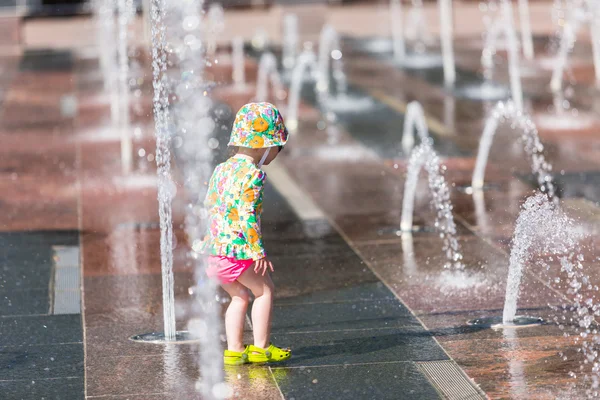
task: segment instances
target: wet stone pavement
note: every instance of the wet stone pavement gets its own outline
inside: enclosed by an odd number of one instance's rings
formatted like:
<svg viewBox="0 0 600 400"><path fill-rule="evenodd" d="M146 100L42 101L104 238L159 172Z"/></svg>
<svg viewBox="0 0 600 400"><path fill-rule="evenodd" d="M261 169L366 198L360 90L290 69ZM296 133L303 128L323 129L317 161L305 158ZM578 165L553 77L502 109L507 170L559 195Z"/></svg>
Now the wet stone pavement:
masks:
<svg viewBox="0 0 600 400"><path fill-rule="evenodd" d="M549 322L541 326L501 331L467 325L470 319L502 314L511 238L521 202L533 192L528 163L513 139L517 136L506 125L497 134L486 175L490 187L479 196L469 195L459 188L469 184L484 119L490 104L452 96L442 88L439 68L416 74L393 65L389 59L360 50L360 41L347 40L345 45L358 47L345 60L352 96L369 96L373 108L359 112L339 112L337 124L324 124L309 84L304 89L298 131L269 173L263 227L268 252L275 265L276 296L273 325L273 342L293 348L294 358L282 365L227 368L224 372L236 399L366 399L507 398L524 399L585 398L586 383L567 374L579 368L578 344L552 322L552 306L568 303L568 293L552 283L562 273L552 264L547 270L532 263L525 271L518 312L539 316ZM92 398L197 399L196 385L199 373L196 347L190 344L161 346L131 342L129 336L162 329L159 239L152 117L148 63L140 98L131 106L134 136L134 172L127 175L121 172L119 134L114 132L96 58L73 51L26 50L20 58L1 58L0 93L0 203L4 209L0 222L0 397L10 399L65 399ZM418 99L426 110L429 128L446 170L466 273L454 274L443 269L442 241L432 228L408 238L398 236L407 156L401 152L400 137L407 102ZM591 235L585 244L587 274L598 285L596 242L600 222L598 186L600 151L593 128L561 131L539 128L549 161L553 162L562 205ZM185 201L181 195L174 200L175 239L174 262L178 328L185 329L194 279L183 227ZM244 92L231 91L228 64L207 70L221 82L212 93L221 109L216 159L225 157L224 141L235 110L253 96L253 84ZM425 187L418 186L414 223L431 227L434 219ZM543 115L553 98L546 92L527 93L527 104L534 116ZM460 56L463 79L479 80L479 71L469 63L474 51L466 49ZM306 218L298 205L310 203L319 218ZM247 77L256 77L256 58L247 58ZM581 107L590 112L594 106L582 100ZM289 193L307 198L299 203ZM77 112L67 106L76 100Z"/></svg>

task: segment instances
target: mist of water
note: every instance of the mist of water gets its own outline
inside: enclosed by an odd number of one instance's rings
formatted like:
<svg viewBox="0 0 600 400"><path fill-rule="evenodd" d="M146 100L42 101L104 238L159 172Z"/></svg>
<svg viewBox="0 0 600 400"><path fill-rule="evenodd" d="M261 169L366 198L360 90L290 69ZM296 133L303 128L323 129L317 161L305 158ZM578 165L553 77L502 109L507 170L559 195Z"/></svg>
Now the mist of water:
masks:
<svg viewBox="0 0 600 400"><path fill-rule="evenodd" d="M520 138L522 142L526 153L530 160L531 170L536 177L541 190L546 193L551 197L554 197L555 191L551 173L552 169L551 164L547 162L543 154L544 148L539 138L537 129L530 117L519 111L516 105L513 102L509 101L505 103L501 102L497 104L493 110L491 115L486 121L483 133L480 140L476 163L472 179L472 185L473 189L481 189L484 185L484 176L488 158L494 136L501 122L509 122L512 128L520 132Z"/></svg>
<svg viewBox="0 0 600 400"><path fill-rule="evenodd" d="M129 48L130 36L129 31L130 25L135 14L133 0L117 0L118 20L118 47L117 51L118 55L119 73L118 82L119 92L118 113L118 121L117 125L121 136L121 164L123 174L128 174L132 168L132 155L133 147L131 131L130 114L130 93L129 80L130 76L129 57Z"/></svg>
<svg viewBox="0 0 600 400"><path fill-rule="evenodd" d="M519 0L518 5L519 15L521 31L521 40L523 48L523 54L525 59L529 60L533 60L534 54L533 40L530 21L530 16L528 0Z"/></svg>
<svg viewBox="0 0 600 400"><path fill-rule="evenodd" d="M277 59L271 52L262 53L259 63L257 75L256 92L255 99L258 101L268 101L268 84L271 83L272 90L275 98L282 91L282 80L277 68Z"/></svg>
<svg viewBox="0 0 600 400"><path fill-rule="evenodd" d="M330 66L333 59L333 77L336 83L337 95L344 95L347 90L347 84L345 75L343 71L342 56L339 36L336 30L330 25L325 25L321 31L319 42L318 76L317 89L320 93L330 93Z"/></svg>
<svg viewBox="0 0 600 400"><path fill-rule="evenodd" d="M452 0L438 0L440 20L440 38L442 49L444 80L446 86L453 86L455 82L456 76L453 43L453 32L452 9Z"/></svg>
<svg viewBox="0 0 600 400"><path fill-rule="evenodd" d="M502 9L505 26L505 33L508 44L508 62L510 82L512 98L516 108L520 111L523 109L523 95L520 74L520 60L517 39L513 21L513 14L511 2L508 0L502 0Z"/></svg>
<svg viewBox="0 0 600 400"><path fill-rule="evenodd" d="M206 47L207 55L211 61L216 54L217 48L217 41L221 34L224 32L225 28L224 10L221 4L216 2L210 4L209 8L206 14L206 18L207 42Z"/></svg>
<svg viewBox="0 0 600 400"><path fill-rule="evenodd" d="M577 33L584 24L588 24L590 29L594 67L596 82L596 86L600 86L600 3L591 1L578 0L573 2L566 11L567 15L562 29L556 63L555 62L550 85L551 91L556 92L562 90L563 75L568 62L568 57L576 42Z"/></svg>
<svg viewBox="0 0 600 400"><path fill-rule="evenodd" d="M117 51L116 40L110 40L116 37L115 17L116 9L116 4L114 0L98 0L95 2L97 35L97 43L99 50L100 66L103 78L104 89L108 94L110 102L111 120L116 128L119 117L119 103L118 76L119 68L117 62Z"/></svg>
<svg viewBox="0 0 600 400"><path fill-rule="evenodd" d="M394 59L399 62L403 60L406 55L406 51L403 28L403 13L401 0L390 0L390 25L392 36L393 49Z"/></svg>
<svg viewBox="0 0 600 400"><path fill-rule="evenodd" d="M171 125L174 129L173 135L180 144L176 146L179 164L183 179L187 204L185 211L185 232L192 249L189 259L194 267L196 284L191 291L193 295L187 327L193 337L200 341L199 358L200 377L197 386L204 399L222 399L227 397L229 390L224 383L222 357L220 305L217 301L217 283L206 275L206 258L197 252L199 242L205 235L207 224L207 212L203 204L207 188L205 184L210 178L213 165L213 133L215 129L215 123L211 115L213 103L206 93L212 84L204 79L202 66L207 65L202 30L202 0L169 4L167 26L171 39L170 43L169 68L173 70L170 86L174 95L171 107Z"/></svg>
<svg viewBox="0 0 600 400"><path fill-rule="evenodd" d="M508 66L512 99L518 110L523 110L523 95L521 81L519 47L513 21L513 14L511 1L507 0L501 0L501 15L490 24L485 37L484 47L482 52L481 61L484 71L484 75L487 80L492 79L494 65L493 58L496 53L497 43L502 33L507 41L508 59ZM492 91L488 94L495 97L502 92L494 93L494 86L488 83L487 91Z"/></svg>
<svg viewBox="0 0 600 400"><path fill-rule="evenodd" d="M411 0L411 7L409 10L407 18L408 21L406 29L406 36L415 42L415 48L418 52L422 52L425 48L429 33L427 29L428 25L425 16L423 4L423 0Z"/></svg>
<svg viewBox="0 0 600 400"><path fill-rule="evenodd" d="M427 139L414 149L410 157L407 169L407 176L405 184L400 228L402 232L409 233L413 231L413 221L414 205L419 174L422 169L426 170L428 177L428 186L432 197L431 202L436 213L435 227L440 232L440 236L443 240L443 250L447 259L444 268L461 269L465 268L461 261L463 257L456 236L456 227L452 212L453 208L451 202L449 188L444 176L445 166L441 165L438 155L431 147L431 139Z"/></svg>
<svg viewBox="0 0 600 400"><path fill-rule="evenodd" d="M290 83L286 120L286 126L293 132L297 129L298 123L298 117L300 98L304 75L308 72L310 74L314 74L318 68L316 56L311 50L306 50L301 53L293 70Z"/></svg>
<svg viewBox="0 0 600 400"><path fill-rule="evenodd" d="M246 86L245 71L244 41L242 37L235 37L232 41L232 76L234 88L238 90L242 90Z"/></svg>
<svg viewBox="0 0 600 400"><path fill-rule="evenodd" d="M298 17L294 14L285 14L283 21L282 57L282 63L285 70L288 71L294 67L296 60L299 41L298 26Z"/></svg>

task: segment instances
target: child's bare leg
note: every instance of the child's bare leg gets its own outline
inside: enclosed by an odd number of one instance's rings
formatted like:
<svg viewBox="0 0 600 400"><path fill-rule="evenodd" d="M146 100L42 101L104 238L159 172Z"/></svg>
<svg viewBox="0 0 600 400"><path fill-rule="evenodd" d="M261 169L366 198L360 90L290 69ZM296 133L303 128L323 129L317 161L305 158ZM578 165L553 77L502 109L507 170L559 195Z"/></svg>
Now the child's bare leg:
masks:
<svg viewBox="0 0 600 400"><path fill-rule="evenodd" d="M243 344L243 332L246 314L249 301L249 295L246 287L236 281L228 284L222 284L223 289L231 296L231 301L227 309L225 317L225 324L228 350L238 352L243 352L245 348Z"/></svg>
<svg viewBox="0 0 600 400"><path fill-rule="evenodd" d="M266 349L269 345L270 341L271 321L274 287L273 283L268 272L264 276L254 272L253 268L249 268L238 278L238 282L250 289L254 295L255 299L252 308L252 319L254 339L254 345L261 348Z"/></svg>

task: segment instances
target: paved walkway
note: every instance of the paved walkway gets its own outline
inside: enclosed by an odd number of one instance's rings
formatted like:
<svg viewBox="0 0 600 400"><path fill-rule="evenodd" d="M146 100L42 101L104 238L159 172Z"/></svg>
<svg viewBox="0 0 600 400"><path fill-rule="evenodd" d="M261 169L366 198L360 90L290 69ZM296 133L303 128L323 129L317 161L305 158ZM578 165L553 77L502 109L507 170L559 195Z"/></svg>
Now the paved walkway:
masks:
<svg viewBox="0 0 600 400"><path fill-rule="evenodd" d="M492 184L480 203L457 189L451 193L468 275L444 276L441 242L436 234L421 233L408 240L396 236L407 160L398 154L403 108L408 100L421 100L426 106L437 149L448 168L446 178L457 186L468 183L486 107L474 102L458 100L447 124L444 94L438 76L413 75L383 60L363 55L347 63L352 92L370 95L376 106L367 112L342 113L336 130L318 130L319 116L309 92L304 94L299 133L270 172L264 215L265 240L276 267L273 277L277 287L272 340L294 348L294 358L284 365L227 369L227 378L239 399L416 398L482 398L478 386L492 398L581 398L586 386L567 374L578 367L578 345L553 324L506 333L467 326L470 318L498 314L502 308L509 244L520 203L533 189L518 162L513 171L493 160L487 178ZM131 335L162 329L161 289L156 190L149 83L142 85L143 98L132 107L136 174L121 174L119 137L109 123L110 112L94 58L67 51L27 51L20 60L0 59L0 64L12 72L0 78L0 194L0 203L6 211L0 220L0 392L12 398L109 398L196 399L195 385L198 379L197 350L193 345L164 346L146 345L128 341ZM539 130L557 170L564 169L562 205L589 231L598 228L598 192L591 190L598 175L598 149L594 135L586 130L563 132ZM562 304L569 293L552 285L561 272L552 264L547 271L532 265L525 274L520 310L547 318L553 315L548 305ZM174 202L176 246L174 251L178 326L184 329L190 304L189 288L195 284L182 226L185 203L178 197ZM222 100L222 125L230 124L234 110L253 96L251 92L236 93L224 90L213 93ZM420 193L415 223L432 226L433 216L427 205L427 193ZM550 99L536 93L533 111L539 115ZM586 244L586 258L594 260L597 238L591 237ZM231 75L225 66L207 72L224 77ZM588 269L593 284L598 284L597 270ZM248 61L249 77L255 74L255 63ZM76 98L79 108L75 115L69 105ZM585 112L593 109L585 102L580 103ZM325 144L328 133L335 144Z"/></svg>

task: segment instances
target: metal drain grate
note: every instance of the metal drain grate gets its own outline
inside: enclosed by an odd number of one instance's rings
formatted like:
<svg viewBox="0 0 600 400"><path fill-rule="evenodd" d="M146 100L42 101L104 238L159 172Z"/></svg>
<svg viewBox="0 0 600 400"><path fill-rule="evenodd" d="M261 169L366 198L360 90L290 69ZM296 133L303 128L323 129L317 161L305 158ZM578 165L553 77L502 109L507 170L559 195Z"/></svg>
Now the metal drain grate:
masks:
<svg viewBox="0 0 600 400"><path fill-rule="evenodd" d="M79 250L78 246L54 246L53 249L55 254L54 261L55 261L54 270L51 314L57 315L62 314L79 314L81 311L81 293L79 255Z"/></svg>
<svg viewBox="0 0 600 400"><path fill-rule="evenodd" d="M475 400L486 399L484 393L466 376L458 365L452 361L434 361L430 362L420 362L416 363L418 367L441 394L448 400Z"/></svg>

